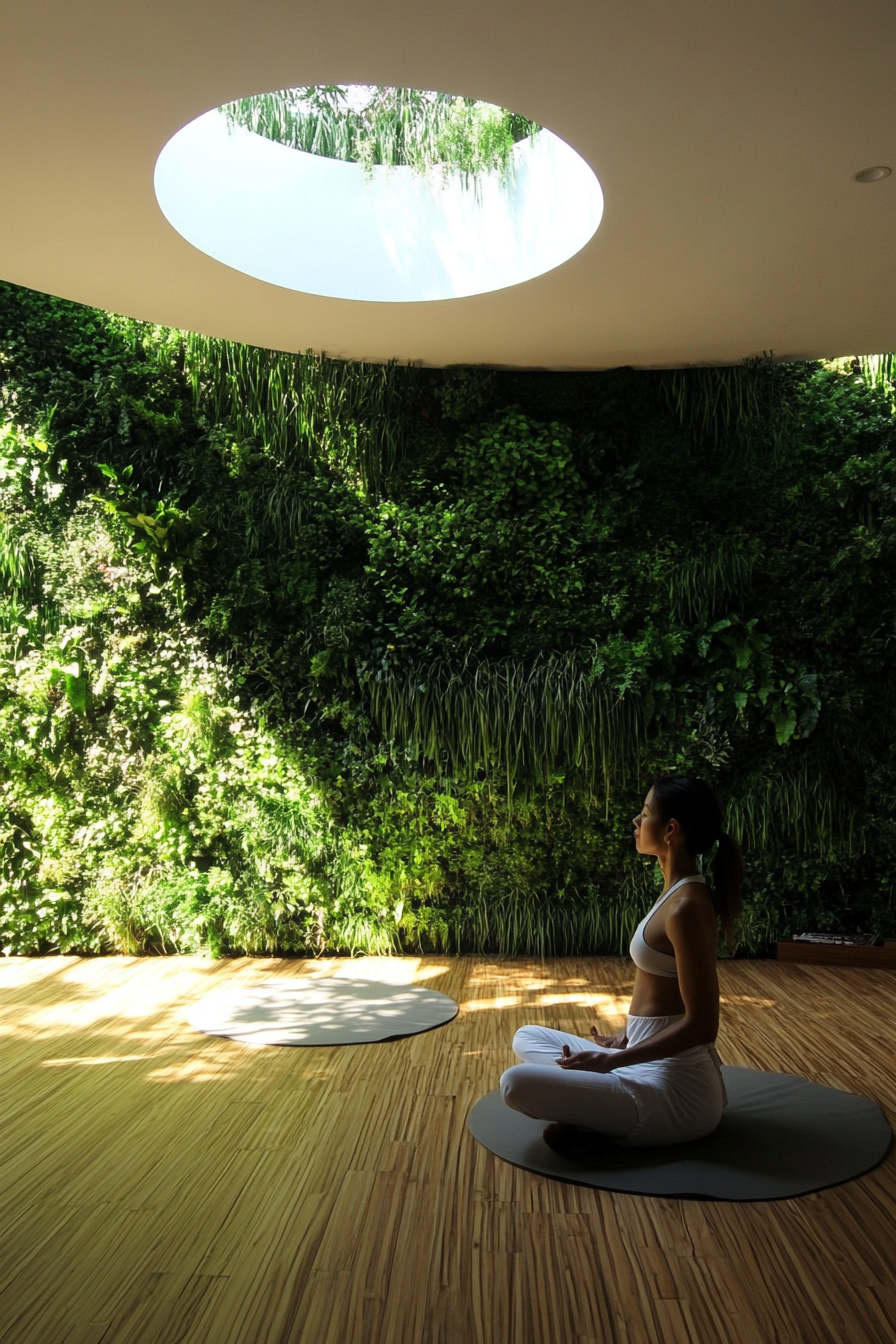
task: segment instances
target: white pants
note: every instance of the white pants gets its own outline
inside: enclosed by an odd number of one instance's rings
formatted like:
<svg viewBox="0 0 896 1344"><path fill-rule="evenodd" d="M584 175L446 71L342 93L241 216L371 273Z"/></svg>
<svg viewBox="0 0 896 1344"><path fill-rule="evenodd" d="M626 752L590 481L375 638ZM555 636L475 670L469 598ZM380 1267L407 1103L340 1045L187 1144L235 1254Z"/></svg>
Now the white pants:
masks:
<svg viewBox="0 0 896 1344"><path fill-rule="evenodd" d="M643 1064L624 1066L605 1074L559 1068L556 1062L565 1044L572 1051L604 1049L592 1041L541 1026L524 1026L516 1033L512 1048L523 1062L506 1070L499 1083L505 1104L534 1118L557 1121L599 1131L623 1146L642 1147L684 1142L704 1137L717 1127L727 1100L715 1046L698 1046L673 1056ZM627 1021L628 1044L633 1046L681 1019L677 1017L629 1017Z"/></svg>

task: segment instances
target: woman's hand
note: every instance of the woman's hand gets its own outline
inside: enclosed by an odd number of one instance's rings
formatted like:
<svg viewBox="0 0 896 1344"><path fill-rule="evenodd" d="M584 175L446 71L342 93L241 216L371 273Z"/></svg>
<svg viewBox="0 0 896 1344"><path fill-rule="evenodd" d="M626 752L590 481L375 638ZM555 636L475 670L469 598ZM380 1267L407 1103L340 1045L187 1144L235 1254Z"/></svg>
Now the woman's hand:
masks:
<svg viewBox="0 0 896 1344"><path fill-rule="evenodd" d="M571 1052L568 1046L564 1045L562 1049L562 1055L556 1062L562 1067L568 1069L605 1073L611 1071L616 1061L616 1055L603 1051L583 1051Z"/></svg>
<svg viewBox="0 0 896 1344"><path fill-rule="evenodd" d="M590 1033L596 1044L605 1049L621 1050L627 1047L627 1034L623 1031L609 1037L597 1034L596 1028L592 1026L590 1029Z"/></svg>

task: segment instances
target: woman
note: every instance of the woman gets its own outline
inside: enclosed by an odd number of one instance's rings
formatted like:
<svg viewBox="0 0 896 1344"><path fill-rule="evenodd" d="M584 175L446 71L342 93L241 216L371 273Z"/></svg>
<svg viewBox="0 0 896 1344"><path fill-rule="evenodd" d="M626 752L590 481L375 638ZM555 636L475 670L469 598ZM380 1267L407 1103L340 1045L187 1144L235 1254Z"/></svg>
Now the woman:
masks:
<svg viewBox="0 0 896 1344"><path fill-rule="evenodd" d="M684 1142L706 1136L718 1126L726 1099L715 1045L719 1016L719 994L716 964L719 923L728 940L739 910L743 865L736 840L724 833L721 809L710 787L688 776L658 779L633 823L636 851L657 857L665 879L663 893L638 926L629 949L637 970L626 1030L613 1037L602 1037L591 1027L592 1041L539 1026L524 1026L514 1036L514 1052L524 1063L509 1068L500 1079L504 1102L527 1115L551 1121L543 1134L550 1147L570 1155L588 1151L599 1134L624 1146L641 1147ZM697 857L717 845L710 890L698 869Z"/></svg>

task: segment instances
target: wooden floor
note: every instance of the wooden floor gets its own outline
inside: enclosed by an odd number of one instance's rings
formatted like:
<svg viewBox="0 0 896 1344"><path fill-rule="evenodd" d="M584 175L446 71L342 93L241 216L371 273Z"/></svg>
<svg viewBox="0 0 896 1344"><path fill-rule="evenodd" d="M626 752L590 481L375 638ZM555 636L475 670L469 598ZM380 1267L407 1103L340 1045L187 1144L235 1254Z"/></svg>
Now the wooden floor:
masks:
<svg viewBox="0 0 896 1344"><path fill-rule="evenodd" d="M471 1103L496 1085L515 1026L532 1020L582 1032L593 1019L615 1028L630 993L629 964L616 960L490 962L479 958L406 960L385 964L384 973L452 994L462 1011L449 1026L400 1042L335 1049L248 1049L230 1041L196 1036L185 1023L188 1006L212 987L282 975L330 975L345 963L249 960L49 958L0 962L0 1338L4 1344L294 1344L809 1344L891 1344L896 1336L896 1162L892 1153L874 1172L845 1186L793 1201L742 1205L623 1196L557 1183L504 1165L470 1139L465 1122ZM724 966L721 1053L726 1062L792 1072L872 1096L896 1119L896 973L786 965L764 962Z"/></svg>

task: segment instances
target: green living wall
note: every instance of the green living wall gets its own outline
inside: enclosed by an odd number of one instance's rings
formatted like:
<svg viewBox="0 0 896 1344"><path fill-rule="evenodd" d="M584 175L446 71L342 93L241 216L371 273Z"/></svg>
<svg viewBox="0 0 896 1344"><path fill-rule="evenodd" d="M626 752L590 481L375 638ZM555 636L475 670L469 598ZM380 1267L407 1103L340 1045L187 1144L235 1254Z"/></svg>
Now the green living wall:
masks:
<svg viewBox="0 0 896 1344"><path fill-rule="evenodd" d="M896 461L888 395L848 368L758 362L739 369L563 374L387 368L272 354L145 326L0 284L0 660L0 943L8 953L110 949L180 951L488 950L499 952L619 952L655 890L653 867L633 853L630 820L657 771L693 771L714 782L748 854L742 950L760 954L774 937L808 928L893 933L896 856Z"/></svg>

